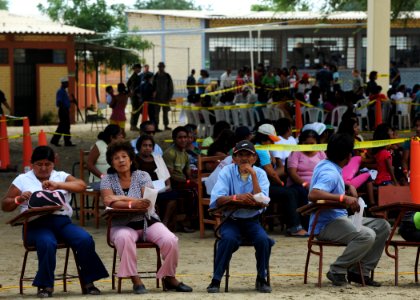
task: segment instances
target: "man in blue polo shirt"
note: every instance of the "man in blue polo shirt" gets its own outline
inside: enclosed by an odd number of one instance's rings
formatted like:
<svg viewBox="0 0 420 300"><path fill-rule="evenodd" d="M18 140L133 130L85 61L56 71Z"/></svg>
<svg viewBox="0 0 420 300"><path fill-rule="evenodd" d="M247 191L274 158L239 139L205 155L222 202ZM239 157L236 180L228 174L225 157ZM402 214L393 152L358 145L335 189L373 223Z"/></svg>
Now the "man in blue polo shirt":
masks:
<svg viewBox="0 0 420 300"><path fill-rule="evenodd" d="M314 232L319 240L343 243L347 245L344 251L330 267L327 277L335 286L343 286L350 282L362 283L361 277L358 273L357 262L361 262L365 284L371 286L378 287L382 284L371 279L369 274L376 267L381 256L390 232L390 225L385 219L363 218L361 230L357 230L348 214L346 209L329 209L321 212ZM315 167L308 197L310 201L314 202L318 200L329 200L343 202L354 212L358 212L360 208L358 203L357 192L353 186L347 186L347 192L342 176L342 169L348 162L351 157L354 146L354 138L346 134L336 134L330 138L326 151L327 159L322 161ZM310 229L313 225L315 214L313 213L310 218Z"/></svg>
<svg viewBox="0 0 420 300"><path fill-rule="evenodd" d="M207 288L207 293L215 293L219 292L221 279L234 252L239 248L243 235L253 243L256 251L257 269L256 290L263 293L270 293L271 289L266 279L271 251L274 241L268 237L259 221L259 217L262 212L269 201L268 195L269 185L269 181L265 172L260 168L253 166L257 159L255 148L251 142L245 140L237 143L233 151L233 163L224 167L220 172L216 183L211 193L210 208L214 208L226 205L232 206L232 209L226 210L222 213L227 218L220 228L221 239L218 243L214 265L214 272L212 280L210 284ZM258 203L254 198L258 194L267 200L263 203ZM237 205L241 206L248 205L254 205L253 208L247 208L233 209Z"/></svg>

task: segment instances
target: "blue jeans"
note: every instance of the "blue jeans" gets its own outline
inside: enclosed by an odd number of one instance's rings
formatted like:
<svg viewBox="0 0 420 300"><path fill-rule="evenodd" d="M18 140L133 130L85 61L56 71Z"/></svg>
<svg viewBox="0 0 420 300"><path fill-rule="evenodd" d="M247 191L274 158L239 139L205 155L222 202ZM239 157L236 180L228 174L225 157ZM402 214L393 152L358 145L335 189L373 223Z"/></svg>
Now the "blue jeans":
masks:
<svg viewBox="0 0 420 300"><path fill-rule="evenodd" d="M27 233L27 241L28 245L36 247L38 259L38 270L32 285L39 287L48 287L52 288L54 285L54 273L56 265L56 247L59 240L68 243L75 253L76 259L80 267L80 279L83 284L91 283L102 278L108 277L109 275L102 262L95 251L95 245L91 235L80 227L75 225L68 216L56 215L49 215L36 219L28 224Z"/></svg>
<svg viewBox="0 0 420 300"><path fill-rule="evenodd" d="M232 255L239 247L243 237L252 242L256 251L257 269L258 277L266 279L271 249L275 242L268 236L256 218L246 219L232 219L230 218L224 222L220 229L221 239L217 245L216 255L214 265L214 270L213 279L220 281L231 259Z"/></svg>

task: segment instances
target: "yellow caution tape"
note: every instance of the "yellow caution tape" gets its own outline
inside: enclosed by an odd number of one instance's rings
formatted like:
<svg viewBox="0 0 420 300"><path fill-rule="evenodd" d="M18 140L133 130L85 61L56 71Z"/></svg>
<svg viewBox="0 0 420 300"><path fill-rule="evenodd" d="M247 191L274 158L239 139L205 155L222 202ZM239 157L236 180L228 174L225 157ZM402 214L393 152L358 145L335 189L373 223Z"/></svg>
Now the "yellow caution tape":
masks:
<svg viewBox="0 0 420 300"><path fill-rule="evenodd" d="M173 140L171 139L165 139L164 142L167 143L173 143ZM196 139L197 142L200 143L205 139Z"/></svg>
<svg viewBox="0 0 420 300"><path fill-rule="evenodd" d="M325 151L327 148L327 144L300 145L273 144L268 145L259 145L254 147L258 150L283 151L300 151L304 152L317 151ZM354 149L364 149L382 147L389 145L402 143L410 139L408 138L401 138L397 139L383 140L370 141L356 142Z"/></svg>

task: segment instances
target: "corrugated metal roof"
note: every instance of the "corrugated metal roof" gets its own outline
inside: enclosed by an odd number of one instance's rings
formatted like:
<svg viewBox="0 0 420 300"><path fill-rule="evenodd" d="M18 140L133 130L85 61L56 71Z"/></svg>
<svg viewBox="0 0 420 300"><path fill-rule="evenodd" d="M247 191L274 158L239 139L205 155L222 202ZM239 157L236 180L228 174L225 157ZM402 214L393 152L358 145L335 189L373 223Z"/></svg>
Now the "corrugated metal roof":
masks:
<svg viewBox="0 0 420 300"><path fill-rule="evenodd" d="M54 22L50 20L45 20L33 17L15 15L8 12L4 10L0 10L0 34L52 34L75 35L92 35L96 32L89 30L87 30L73 26L63 25L57 22Z"/></svg>
<svg viewBox="0 0 420 300"><path fill-rule="evenodd" d="M190 18L209 19L258 19L281 20L314 20L318 19L337 20L366 20L367 16L366 12L359 11L347 12L334 12L327 15L319 12L308 11L302 12L283 12L265 11L259 12L237 13L233 13L227 14L222 12L210 11L186 10L128 10L127 13L132 13L167 16ZM420 19L420 11L411 12L411 18Z"/></svg>

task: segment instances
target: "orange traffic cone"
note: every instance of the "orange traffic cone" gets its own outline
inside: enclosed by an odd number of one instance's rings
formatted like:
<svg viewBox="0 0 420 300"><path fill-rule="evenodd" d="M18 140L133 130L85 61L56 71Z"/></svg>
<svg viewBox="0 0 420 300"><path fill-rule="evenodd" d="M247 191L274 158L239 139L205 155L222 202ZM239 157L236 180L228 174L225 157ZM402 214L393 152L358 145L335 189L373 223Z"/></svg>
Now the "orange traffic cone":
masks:
<svg viewBox="0 0 420 300"><path fill-rule="evenodd" d="M7 126L6 119L5 115L2 115L0 121L0 170L8 170L8 169L10 165L10 153L8 137L7 130Z"/></svg>
<svg viewBox="0 0 420 300"><path fill-rule="evenodd" d="M375 127L382 123L382 111L381 100L378 98L377 97L375 104Z"/></svg>
<svg viewBox="0 0 420 300"><path fill-rule="evenodd" d="M32 144L30 130L30 125L29 120L27 117L23 119L23 169L25 173L29 171L31 168L31 166Z"/></svg>
<svg viewBox="0 0 420 300"><path fill-rule="evenodd" d="M302 116L301 109L301 104L299 100L295 100L295 126L298 134L300 132L303 126Z"/></svg>
<svg viewBox="0 0 420 300"><path fill-rule="evenodd" d="M46 133L42 130L41 130L38 135L38 146L46 146L48 145L47 140Z"/></svg>
<svg viewBox="0 0 420 300"><path fill-rule="evenodd" d="M148 120L148 102L145 101L143 104L142 117L142 122L144 122Z"/></svg>

